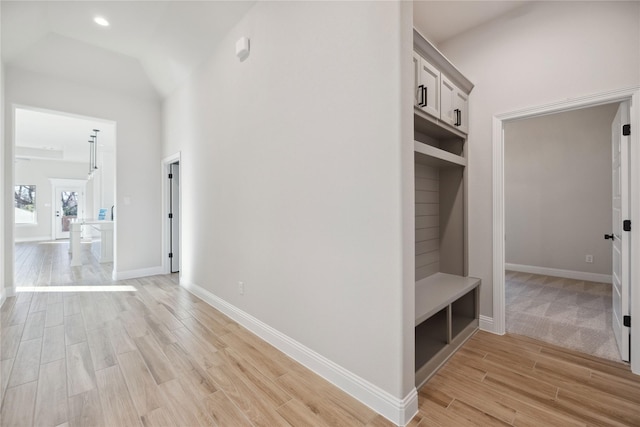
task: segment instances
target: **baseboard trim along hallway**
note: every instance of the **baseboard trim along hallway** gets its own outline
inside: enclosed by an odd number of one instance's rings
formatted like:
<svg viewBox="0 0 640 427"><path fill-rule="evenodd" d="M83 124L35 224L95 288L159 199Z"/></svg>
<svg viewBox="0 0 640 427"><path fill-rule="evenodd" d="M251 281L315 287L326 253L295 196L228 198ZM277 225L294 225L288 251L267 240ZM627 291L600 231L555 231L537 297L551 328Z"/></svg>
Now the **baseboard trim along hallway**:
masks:
<svg viewBox="0 0 640 427"><path fill-rule="evenodd" d="M303 365L397 425L406 425L418 411L418 395L415 388L406 396L402 399L397 398L328 359L224 300L195 284L181 281L180 285L229 317L294 360Z"/></svg>
<svg viewBox="0 0 640 427"><path fill-rule="evenodd" d="M504 268L507 270L519 272L564 278L578 280L588 281L600 283L612 283L612 276L610 275L577 271L533 266L516 264L506 263Z"/></svg>

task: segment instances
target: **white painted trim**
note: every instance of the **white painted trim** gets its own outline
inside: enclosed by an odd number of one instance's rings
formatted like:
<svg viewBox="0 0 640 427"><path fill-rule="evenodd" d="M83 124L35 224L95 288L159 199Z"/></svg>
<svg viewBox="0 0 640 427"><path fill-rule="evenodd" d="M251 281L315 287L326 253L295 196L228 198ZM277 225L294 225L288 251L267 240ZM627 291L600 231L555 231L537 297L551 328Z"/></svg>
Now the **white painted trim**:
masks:
<svg viewBox="0 0 640 427"><path fill-rule="evenodd" d="M495 329L494 318L488 316L480 315L479 318L479 329L485 331L489 332L496 333Z"/></svg>
<svg viewBox="0 0 640 427"><path fill-rule="evenodd" d="M399 399L378 387L337 364L275 329L197 285L181 281L180 285L229 317L281 351L383 416L395 424L403 426L407 424L418 411L418 396L415 387L403 399Z"/></svg>
<svg viewBox="0 0 640 427"><path fill-rule="evenodd" d="M630 363L632 372L637 375L640 375L640 327L637 327L640 316L640 267L640 239L638 236L638 230L640 226L640 198L632 196L639 194L640 188L640 87L634 91L631 98L630 115L631 128L630 155L630 172L631 198L630 202L632 224L635 224L635 228L632 227L631 244L631 268L630 285L631 289L630 302L630 314L635 323L636 327L631 328L631 334Z"/></svg>
<svg viewBox="0 0 640 427"><path fill-rule="evenodd" d="M493 318L496 333L503 334L505 329L505 259L504 186L504 149L503 126L506 121L533 117L629 100L631 101L631 149L630 162L632 194L636 194L640 188L640 86L636 86L552 103L495 115L493 119L493 266ZM640 320L640 268L631 268L631 317ZM640 376L640 328L631 328L631 371ZM640 226L640 198L631 197L631 222L639 225L631 229L636 233ZM631 238L631 266L640 266L640 238Z"/></svg>
<svg viewBox="0 0 640 427"><path fill-rule="evenodd" d="M114 269L112 276L113 280L126 280L135 278L151 276L163 274L162 266L157 266L155 267L124 271L117 271Z"/></svg>
<svg viewBox="0 0 640 427"><path fill-rule="evenodd" d="M494 331L496 334L503 335L506 331L505 306L505 278L504 273L505 251L504 238L505 240L504 207L504 155L503 142L504 134L502 121L495 117L493 119L493 309Z"/></svg>
<svg viewBox="0 0 640 427"><path fill-rule="evenodd" d="M181 171L183 166L180 151L162 159L161 164L162 207L162 215L163 220L162 231L162 243L163 247L162 258L162 262L163 274L171 274L169 259L167 255L170 251L170 239L168 222L169 204L169 193L170 189L167 177L169 165L173 163L179 162ZM180 218L179 227L179 231L180 241L182 238L182 222ZM180 210L182 213L182 199L180 196L179 203ZM180 179L180 188L182 185L182 179ZM181 277L182 273L180 270L179 277ZM181 242L179 242L179 248L181 248ZM178 217L181 218L182 214Z"/></svg>
<svg viewBox="0 0 640 427"><path fill-rule="evenodd" d="M515 264L509 263L505 263L505 269L518 272L528 273L548 276L572 279L577 280L612 284L612 275L576 271L552 268Z"/></svg>
<svg viewBox="0 0 640 427"><path fill-rule="evenodd" d="M53 240L51 235L47 235L49 236L45 236L25 237L17 237L15 238L15 242L28 242L45 241L49 241Z"/></svg>

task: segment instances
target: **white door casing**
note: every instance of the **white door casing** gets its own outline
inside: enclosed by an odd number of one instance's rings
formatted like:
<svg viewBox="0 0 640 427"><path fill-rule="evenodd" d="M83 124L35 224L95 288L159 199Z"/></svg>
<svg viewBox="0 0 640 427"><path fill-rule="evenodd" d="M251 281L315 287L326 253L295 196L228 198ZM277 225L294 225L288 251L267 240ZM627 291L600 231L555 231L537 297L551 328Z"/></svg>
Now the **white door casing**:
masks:
<svg viewBox="0 0 640 427"><path fill-rule="evenodd" d="M179 163L176 162L170 165L170 173L172 177L170 180L170 242L170 252L172 256L170 260L171 268L171 273L179 272L180 268L180 252L179 243L180 205L179 203L180 195L179 191L180 187L180 170Z"/></svg>
<svg viewBox="0 0 640 427"><path fill-rule="evenodd" d="M630 233L623 230L623 221L630 220L629 168L629 147L630 137L623 135L622 129L623 125L629 124L629 102L622 102L619 107L612 125L612 235L608 236L612 239L612 264L613 268L612 275L613 282L612 289L612 325L622 360L629 361L630 342L629 344L630 328L623 325L623 317L630 315L630 237Z"/></svg>
<svg viewBox="0 0 640 427"><path fill-rule="evenodd" d="M171 173L173 164L178 164L180 167L177 174L182 175L183 164L181 158L181 153L178 152L164 158L161 162L162 208L162 215L164 219L162 227L162 271L166 274L172 273L172 260L168 254L172 252L172 238L178 242L174 244L180 253L181 243L182 228L181 213L181 199L180 194L175 201L176 205L172 203L172 180L167 177ZM169 216L173 207L178 209L178 217L176 221L170 221ZM180 176L177 183L178 189L178 193L180 193L181 181ZM172 233L172 222L177 232L177 236ZM182 264L179 253L177 261L178 265Z"/></svg>

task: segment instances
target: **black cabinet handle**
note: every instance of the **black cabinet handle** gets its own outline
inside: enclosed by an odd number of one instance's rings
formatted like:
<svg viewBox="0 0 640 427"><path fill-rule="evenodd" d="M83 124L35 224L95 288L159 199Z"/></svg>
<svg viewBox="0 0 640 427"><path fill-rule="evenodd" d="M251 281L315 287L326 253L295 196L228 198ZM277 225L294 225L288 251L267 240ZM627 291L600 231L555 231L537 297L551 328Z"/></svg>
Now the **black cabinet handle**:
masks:
<svg viewBox="0 0 640 427"><path fill-rule="evenodd" d="M424 107L427 106L427 87L423 85L419 85L418 87L420 91L420 96L421 96L420 100L418 104L420 107Z"/></svg>
<svg viewBox="0 0 640 427"><path fill-rule="evenodd" d="M456 117L454 125L456 126L460 126L461 124L461 110L459 109L455 109L454 112Z"/></svg>
<svg viewBox="0 0 640 427"><path fill-rule="evenodd" d="M604 237L606 239L611 239L612 241L615 240L615 235L613 234L605 234Z"/></svg>

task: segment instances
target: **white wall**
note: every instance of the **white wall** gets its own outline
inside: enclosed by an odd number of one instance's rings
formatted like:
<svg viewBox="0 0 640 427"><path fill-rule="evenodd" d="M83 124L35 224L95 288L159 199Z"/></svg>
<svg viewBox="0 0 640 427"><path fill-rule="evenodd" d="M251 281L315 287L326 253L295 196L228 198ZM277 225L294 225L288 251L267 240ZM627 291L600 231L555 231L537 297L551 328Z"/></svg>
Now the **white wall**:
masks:
<svg viewBox="0 0 640 427"><path fill-rule="evenodd" d="M117 122L116 165L116 202L117 206L116 227L116 258L114 266L118 275L155 272L161 270L161 189L159 169L161 146L161 109L160 102L130 97L93 87L89 87L32 72L6 67L5 141L13 141L13 105L21 105L104 119ZM13 253L13 227L5 220L5 250L8 256ZM7 155L4 164L9 175L13 173L12 155ZM12 143L7 143L7 154L11 149ZM12 271L6 274L10 278L14 275ZM129 199L129 204L125 204L125 198Z"/></svg>
<svg viewBox="0 0 640 427"><path fill-rule="evenodd" d="M607 275L612 275L611 241L603 238L604 233L610 234L612 226L611 125L619 104L606 105L505 123L504 127L505 153L505 205L506 263ZM593 255L593 263L585 263L586 254Z"/></svg>
<svg viewBox="0 0 640 427"><path fill-rule="evenodd" d="M6 197L0 197L0 243L0 271L0 305L4 302L6 295L5 286L11 290L12 283L7 282L5 274L5 264L10 261L5 255L5 232L6 222L5 201ZM4 132L0 131L0 165L4 165L0 173L0 192L3 194L11 194L6 192L6 176L9 168L4 167L5 149L6 151L5 140L5 136ZM4 109L4 80L5 76L4 65L0 60L0 129L5 129Z"/></svg>
<svg viewBox="0 0 640 427"><path fill-rule="evenodd" d="M413 299L406 296L413 291L413 272L407 280L403 245L402 181L412 176L412 168L404 177L401 163L413 158L411 140L402 138L411 134L411 92L410 85L411 9L402 4L385 2L258 2L221 43L217 51L186 84L164 102L164 157L181 151L182 241L182 282L196 284L400 399L413 389ZM250 37L251 54L243 63L234 56L234 44L240 36ZM245 282L244 296L238 293L238 280ZM412 206L408 230L413 231Z"/></svg>
<svg viewBox="0 0 640 427"><path fill-rule="evenodd" d="M533 2L492 23L467 32L439 46L444 53L475 85L470 100L469 166L467 170L469 186L469 273L482 279L481 302L481 315L492 316L493 283L492 278L492 117L497 114L581 96L640 85L640 2Z"/></svg>
<svg viewBox="0 0 640 427"><path fill-rule="evenodd" d="M52 202L52 186L49 178L87 180L87 164L42 160L21 160L15 163L15 185L36 185L36 212L37 224L16 224L14 240L21 241L39 239L48 239L53 237L52 228L52 217L55 213L56 207ZM85 196L85 211L91 211L93 204L93 191L89 184Z"/></svg>

